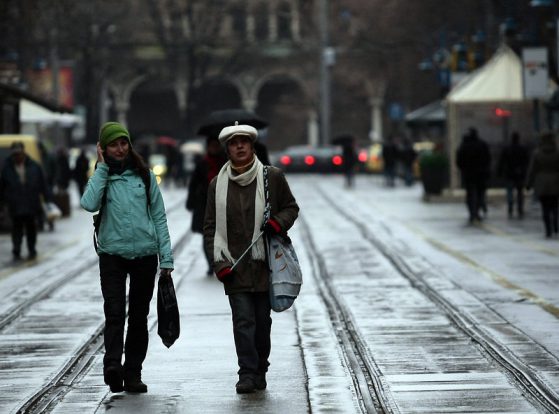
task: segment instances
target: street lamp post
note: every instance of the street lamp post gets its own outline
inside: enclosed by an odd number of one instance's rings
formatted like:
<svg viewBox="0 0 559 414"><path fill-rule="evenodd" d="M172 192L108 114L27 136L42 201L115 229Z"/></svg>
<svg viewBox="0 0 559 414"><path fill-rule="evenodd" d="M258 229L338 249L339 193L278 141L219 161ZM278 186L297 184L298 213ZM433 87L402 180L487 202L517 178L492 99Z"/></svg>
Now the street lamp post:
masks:
<svg viewBox="0 0 559 414"><path fill-rule="evenodd" d="M331 101L331 88L330 69L334 62L334 50L329 46L328 23L328 0L320 0L320 62L320 145L325 145L330 142L330 123Z"/></svg>

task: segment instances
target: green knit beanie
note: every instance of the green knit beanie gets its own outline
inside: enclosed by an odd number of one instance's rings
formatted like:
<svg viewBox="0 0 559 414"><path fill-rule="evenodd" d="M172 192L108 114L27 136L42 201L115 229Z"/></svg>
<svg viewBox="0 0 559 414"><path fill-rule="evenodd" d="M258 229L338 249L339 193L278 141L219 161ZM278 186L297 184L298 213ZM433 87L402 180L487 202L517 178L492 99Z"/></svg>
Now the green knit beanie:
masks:
<svg viewBox="0 0 559 414"><path fill-rule="evenodd" d="M128 130L121 124L117 122L107 122L101 127L99 139L101 147L104 151L107 145L119 138L124 137L130 142L130 136Z"/></svg>

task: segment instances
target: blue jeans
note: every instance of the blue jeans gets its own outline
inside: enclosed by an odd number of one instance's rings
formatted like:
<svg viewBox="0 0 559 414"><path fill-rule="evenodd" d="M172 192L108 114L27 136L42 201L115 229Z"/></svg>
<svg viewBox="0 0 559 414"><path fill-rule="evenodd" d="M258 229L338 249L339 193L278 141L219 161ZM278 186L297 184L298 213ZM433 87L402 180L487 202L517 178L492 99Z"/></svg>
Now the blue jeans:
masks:
<svg viewBox="0 0 559 414"><path fill-rule="evenodd" d="M240 377L247 376L253 377L260 374L266 373L269 365L268 359L271 349L271 341L270 339L272 320L270 315L271 309L268 292L258 292L256 293L237 293L229 295L229 301L232 311L232 315L234 338L239 368L238 373Z"/></svg>
<svg viewBox="0 0 559 414"><path fill-rule="evenodd" d="M158 260L156 255L147 256L131 260L125 259L119 256L100 254L99 261L102 293L104 300L105 327L104 334L105 351L104 362L104 368L115 366L120 368L124 348L125 359L124 368L125 374L140 374L142 365L147 353L148 343L148 335L147 318L154 289L154 285L158 264ZM128 311L128 326L125 345L124 343L124 331L126 315L126 280L129 273L130 281Z"/></svg>

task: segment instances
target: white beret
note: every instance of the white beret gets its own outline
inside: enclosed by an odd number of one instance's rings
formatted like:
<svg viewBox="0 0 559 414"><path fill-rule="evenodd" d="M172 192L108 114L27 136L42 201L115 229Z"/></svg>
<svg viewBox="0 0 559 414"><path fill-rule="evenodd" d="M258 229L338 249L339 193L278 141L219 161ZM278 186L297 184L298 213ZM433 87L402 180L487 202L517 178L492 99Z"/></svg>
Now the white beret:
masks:
<svg viewBox="0 0 559 414"><path fill-rule="evenodd" d="M252 142L256 141L258 134L257 130L253 127L249 125L239 125L237 120L234 125L223 128L219 135L219 140L221 144L225 145L227 141L231 139L233 136L240 135L248 136Z"/></svg>

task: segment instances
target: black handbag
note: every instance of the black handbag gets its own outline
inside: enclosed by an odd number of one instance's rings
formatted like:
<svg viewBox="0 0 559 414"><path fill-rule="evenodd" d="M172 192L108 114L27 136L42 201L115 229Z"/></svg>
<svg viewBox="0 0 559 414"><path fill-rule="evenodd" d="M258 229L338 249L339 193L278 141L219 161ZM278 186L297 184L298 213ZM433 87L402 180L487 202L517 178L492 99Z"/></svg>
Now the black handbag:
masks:
<svg viewBox="0 0 559 414"><path fill-rule="evenodd" d="M169 348L178 338L180 334L180 319L178 307L173 281L171 276L166 276L160 275L158 283L157 302L158 330L158 334L161 338L164 345Z"/></svg>

